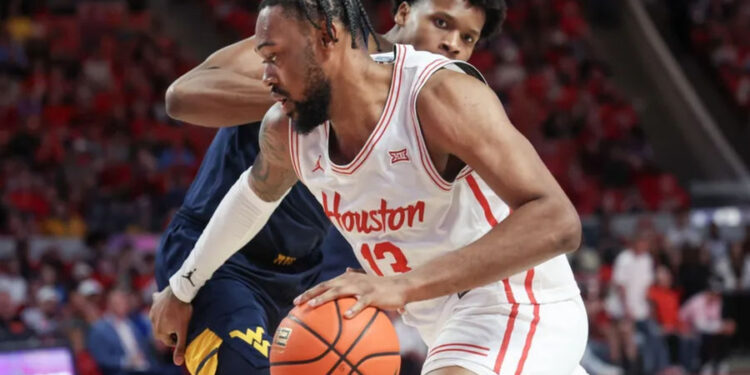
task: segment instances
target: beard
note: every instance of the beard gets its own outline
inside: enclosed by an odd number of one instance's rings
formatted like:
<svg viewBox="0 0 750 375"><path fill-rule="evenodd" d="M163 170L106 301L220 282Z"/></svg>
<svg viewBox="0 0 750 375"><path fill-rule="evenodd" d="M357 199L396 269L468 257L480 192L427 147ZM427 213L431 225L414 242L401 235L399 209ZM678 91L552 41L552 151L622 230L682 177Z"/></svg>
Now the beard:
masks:
<svg viewBox="0 0 750 375"><path fill-rule="evenodd" d="M289 114L292 119L295 130L300 133L307 134L329 119L329 108L331 100L331 87L330 82L321 68L315 61L311 47L308 44L305 49L306 81L306 87L304 93L304 99L300 101L292 101L294 106L291 114Z"/></svg>

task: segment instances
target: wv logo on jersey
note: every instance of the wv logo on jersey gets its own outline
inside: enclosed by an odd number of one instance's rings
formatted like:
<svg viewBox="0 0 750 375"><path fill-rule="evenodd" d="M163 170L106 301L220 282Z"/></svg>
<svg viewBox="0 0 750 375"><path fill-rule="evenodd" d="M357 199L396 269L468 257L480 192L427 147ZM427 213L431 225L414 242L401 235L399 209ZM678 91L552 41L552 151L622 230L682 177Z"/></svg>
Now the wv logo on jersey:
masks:
<svg viewBox="0 0 750 375"><path fill-rule="evenodd" d="M264 356L267 357L269 356L269 348L270 344L269 341L263 339L264 329L261 327L257 327L255 331L248 328L244 334L238 330L231 331L229 335L232 338L238 338L242 340L253 347Z"/></svg>

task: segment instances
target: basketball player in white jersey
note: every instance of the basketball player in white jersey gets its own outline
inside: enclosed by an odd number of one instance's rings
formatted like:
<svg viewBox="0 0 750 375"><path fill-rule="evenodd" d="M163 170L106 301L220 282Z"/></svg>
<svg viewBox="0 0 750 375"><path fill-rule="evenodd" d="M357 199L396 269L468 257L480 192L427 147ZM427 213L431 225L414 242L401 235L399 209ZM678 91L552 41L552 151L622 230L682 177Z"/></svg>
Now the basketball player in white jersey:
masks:
<svg viewBox="0 0 750 375"><path fill-rule="evenodd" d="M244 162L257 152L256 145L247 144L242 148L230 147L257 136L260 120L274 102L269 95L269 89L262 81L262 60L255 50L255 38L251 37L217 51L197 67L175 81L166 94L169 115L187 122L207 126L228 127L218 133L201 166L201 174L211 178L197 179L190 187L203 193L221 193L217 198L203 197L201 202L187 198L181 209L195 216L202 216L192 208L199 207L210 216L221 198L237 178L249 165ZM468 60L479 40L490 38L498 31L505 15L504 0L395 0L393 4L394 27L379 39L381 51L392 50L392 43L402 43L458 60ZM215 348L216 341L190 339L192 331L205 334L204 325L212 326L212 331L222 333L216 328L215 317L233 308L232 324L223 334L229 333L235 327L258 329L253 323L260 318L247 308L237 313L237 303L224 301L225 297L210 292L219 287L215 284L203 289L201 297L183 302L177 299L168 287L155 296L152 312L154 330L156 337L175 347L174 357L177 364L185 363L189 369L197 367ZM159 251L164 259L161 269L178 270L208 221L208 217L202 224L184 220L174 220L165 234L172 241L162 241ZM353 253L336 229L332 228L322 247L324 271L323 280L344 271L344 266L352 264ZM231 351L225 348L232 339L241 349L246 342L237 337L224 341L219 347L217 373L248 373L251 363L241 366L242 361L232 361L226 357L236 354L259 362L264 360L251 342L246 344L250 349L246 351ZM235 295L240 293L238 285L259 285L252 271L233 287ZM268 305L262 313L284 316L287 311ZM262 285L279 296L287 294L278 283L272 288ZM297 243L315 243L316 239L300 234ZM169 248L185 254L181 257L165 256ZM178 232L195 233L191 243L183 235L174 235ZM268 335L273 335L274 324L263 325ZM377 51L377 45L370 34L370 52ZM228 279L221 271L213 274L212 279ZM283 307L288 310L293 306L290 296ZM303 205L298 212L303 215L310 215ZM250 253L254 250L246 246L241 252ZM237 268L237 261L223 266ZM275 222L270 227L279 227L283 223ZM224 142L226 146L217 147L216 142ZM217 202L212 207L204 201ZM244 306L254 303L246 299ZM205 314L205 309L211 309L211 314ZM223 155L213 158L210 153ZM262 373L258 368L251 373ZM211 371L207 366L201 372ZM294 282L287 277L284 282ZM267 252L275 249L259 249Z"/></svg>
<svg viewBox="0 0 750 375"><path fill-rule="evenodd" d="M391 63L376 63L362 50L355 48L359 33L348 25L336 1L265 0L256 27L257 50L264 59L264 81L271 87L278 102L264 118L259 155L254 166L244 173L222 201L195 247L210 243L217 251L193 251L181 268L195 277L189 282L172 283L175 293L190 294L225 260L225 253L237 250L256 234L292 185L300 179L319 200L330 219L348 240L368 274L350 272L305 292L296 302L317 305L341 296L356 296L359 301L346 315L354 316L365 306L404 310L404 319L417 328L430 349L423 374L584 374L579 363L587 336L586 315L564 253L575 250L580 244L580 223L574 208L526 139L512 127L494 93L472 74L472 69L460 63L397 44Z"/></svg>

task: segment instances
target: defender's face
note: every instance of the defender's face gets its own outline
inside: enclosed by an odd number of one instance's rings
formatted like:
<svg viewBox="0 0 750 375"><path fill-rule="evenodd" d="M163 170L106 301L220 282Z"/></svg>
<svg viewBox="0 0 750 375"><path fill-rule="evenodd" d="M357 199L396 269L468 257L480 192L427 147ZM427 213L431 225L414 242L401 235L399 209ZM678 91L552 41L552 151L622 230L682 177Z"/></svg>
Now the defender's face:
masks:
<svg viewBox="0 0 750 375"><path fill-rule="evenodd" d="M404 29L406 42L411 44L418 50L423 50L443 55L451 59L467 61L473 52L485 22L485 14L483 10L470 4L468 0L418 0L410 7L403 2L395 17L395 22Z"/></svg>

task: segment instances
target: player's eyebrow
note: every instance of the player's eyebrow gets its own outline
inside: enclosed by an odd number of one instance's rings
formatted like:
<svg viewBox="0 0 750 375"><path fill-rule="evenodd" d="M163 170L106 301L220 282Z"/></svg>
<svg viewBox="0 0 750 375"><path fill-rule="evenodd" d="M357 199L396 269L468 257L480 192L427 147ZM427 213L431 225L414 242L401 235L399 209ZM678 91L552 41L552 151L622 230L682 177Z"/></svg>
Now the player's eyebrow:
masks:
<svg viewBox="0 0 750 375"><path fill-rule="evenodd" d="M441 17L445 18L452 23L455 24L457 23L456 18L451 15L445 12L441 11L437 11L435 14ZM472 28L468 31L473 37L477 38L481 33L480 31Z"/></svg>
<svg viewBox="0 0 750 375"><path fill-rule="evenodd" d="M260 52L261 49L265 47L271 46L275 46L276 45L274 42L270 41L264 41L256 46L255 49L256 52Z"/></svg>

